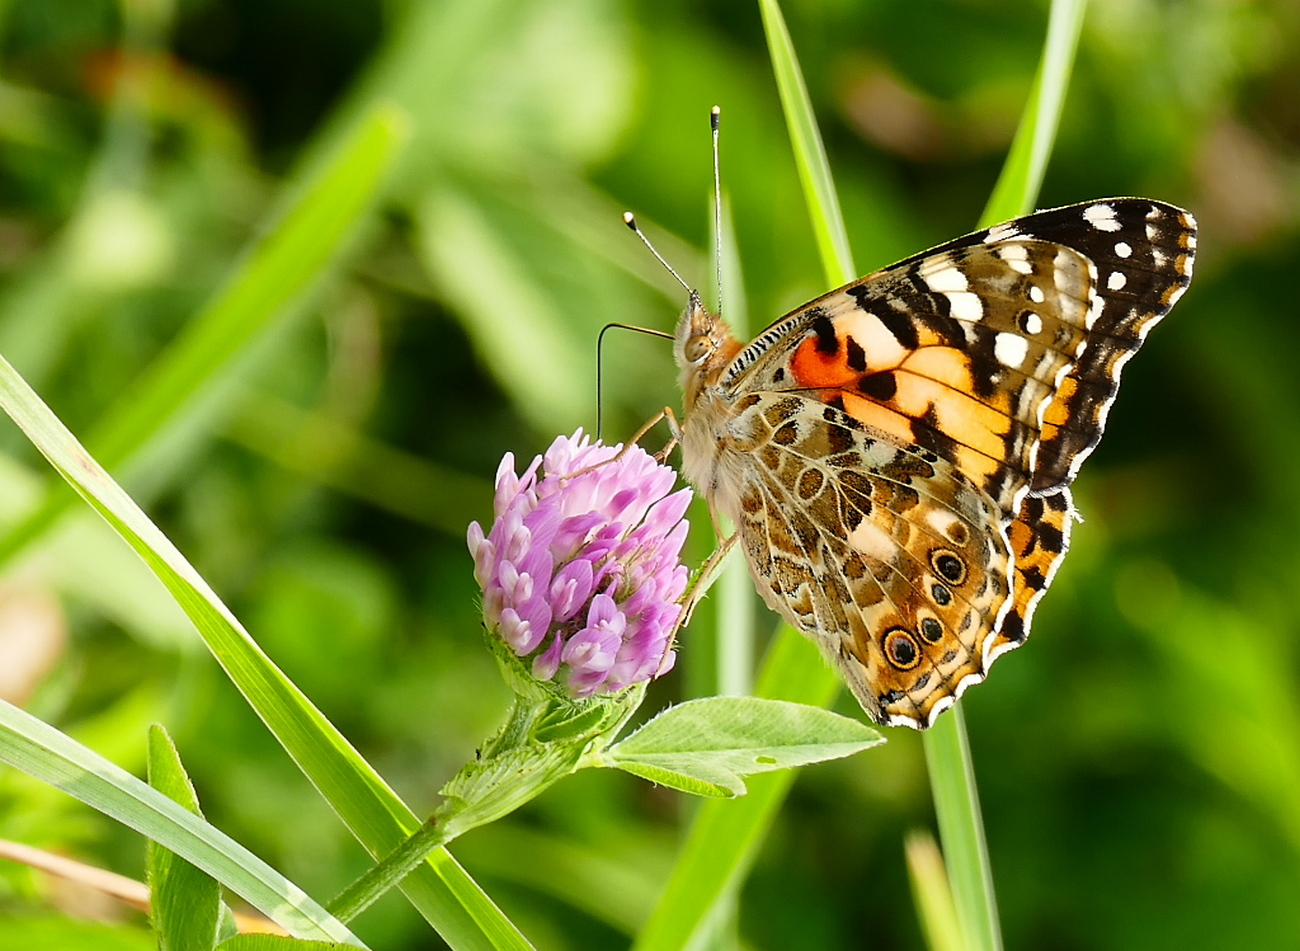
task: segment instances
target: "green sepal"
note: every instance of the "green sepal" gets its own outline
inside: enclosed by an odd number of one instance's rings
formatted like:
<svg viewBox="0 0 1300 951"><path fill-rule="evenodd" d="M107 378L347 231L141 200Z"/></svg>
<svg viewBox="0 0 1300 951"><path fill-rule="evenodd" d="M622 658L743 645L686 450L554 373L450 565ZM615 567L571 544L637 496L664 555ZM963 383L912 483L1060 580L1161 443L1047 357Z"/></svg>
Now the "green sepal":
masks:
<svg viewBox="0 0 1300 951"><path fill-rule="evenodd" d="M508 720L469 763L440 791L445 801L433 816L445 843L468 830L504 816L581 767L594 764L593 757L609 745L643 700L645 687L641 683L614 694L574 700L560 683L534 679L531 659L517 657L511 648L489 631L488 642L505 679L516 695Z"/></svg>
<svg viewBox="0 0 1300 951"><path fill-rule="evenodd" d="M603 706L594 704L583 707L566 706L556 706L540 716L532 732L532 738L537 742L544 743L557 742L588 735L606 720L609 711Z"/></svg>

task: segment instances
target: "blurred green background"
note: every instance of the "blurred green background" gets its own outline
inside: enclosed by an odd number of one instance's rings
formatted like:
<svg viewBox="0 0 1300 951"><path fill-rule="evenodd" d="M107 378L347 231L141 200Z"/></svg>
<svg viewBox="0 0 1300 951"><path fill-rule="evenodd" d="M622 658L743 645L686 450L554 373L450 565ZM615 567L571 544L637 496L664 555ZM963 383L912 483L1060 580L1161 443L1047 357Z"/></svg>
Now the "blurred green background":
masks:
<svg viewBox="0 0 1300 951"><path fill-rule="evenodd" d="M380 206L334 266L123 474L124 481L284 669L419 811L501 718L508 698L480 639L464 525L490 516L490 480L504 451L528 459L559 433L595 425L595 333L611 319L670 330L683 298L620 222L629 207L689 281L709 283L709 107L723 106L723 172L753 329L824 290L754 4L719 0L3 0L0 4L0 348L76 433L86 433L217 290L250 244L363 106L384 96L410 112L413 135ZM1105 440L1076 486L1084 523L1025 650L1012 653L965 702L1007 947L1041 949L1300 947L1300 708L1297 704L1300 348L1300 7L1289 0L1104 0L1091 6L1041 207L1117 194L1143 194L1188 206L1203 226L1196 281L1129 370ZM0 692L131 770L141 771L150 721L172 729L209 818L322 899L363 871L367 860L229 685L161 588L105 528L78 512L9 565L0 586ZM991 189L1027 92L1047 20L1044 2L787 0L784 8L820 119L861 272L971 229ZM934 822L917 736L894 729L885 747L802 775L741 895L737 940L754 949L921 948L903 860L903 833ZM623 947L654 905L691 804L624 775L587 772L564 782L515 817L467 836L452 850L541 949ZM0 866L0 947L152 947L140 919L82 891L8 864ZM0 771L0 835L140 877L143 841L60 794L7 769ZM617 439L678 395L668 347L650 338L616 334L606 348L606 431ZM0 525L17 525L49 484L48 471L12 427L0 427ZM386 898L357 928L377 948L441 947L401 898ZM713 689L706 634L686 633L678 671L653 689L647 708ZM67 932L62 915L117 921Z"/></svg>

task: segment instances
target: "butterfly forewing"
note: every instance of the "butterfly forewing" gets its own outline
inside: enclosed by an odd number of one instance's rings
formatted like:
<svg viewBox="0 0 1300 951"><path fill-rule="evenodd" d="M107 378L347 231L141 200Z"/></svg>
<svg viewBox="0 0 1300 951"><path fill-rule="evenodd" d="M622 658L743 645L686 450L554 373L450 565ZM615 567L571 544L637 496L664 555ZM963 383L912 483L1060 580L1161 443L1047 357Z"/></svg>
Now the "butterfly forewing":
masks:
<svg viewBox="0 0 1300 951"><path fill-rule="evenodd" d="M742 349L719 319L696 307L683 319L677 344L688 399L682 430L685 471L715 507L736 520L755 581L768 603L816 640L842 671L867 712L881 722L925 727L1000 654L1024 641L1034 608L1064 556L1072 510L1067 486L1099 439L1124 363L1189 282L1195 238L1192 216L1173 207L1141 199L1113 199L1039 213L958 239L838 289L785 316Z"/></svg>
<svg viewBox="0 0 1300 951"><path fill-rule="evenodd" d="M1071 244L1093 261L1098 286L1089 329L1089 340L1046 413L1044 431L1033 480L1034 492L1047 492L1072 482L1081 464L1100 441L1109 408L1117 393L1123 366L1141 344L1149 331L1172 307L1190 284L1196 245L1196 223L1190 214L1172 206L1140 199L1119 199L1082 206L1087 228L1077 228L1078 207L1045 212L1024 220L1023 229L1034 234L1069 232Z"/></svg>

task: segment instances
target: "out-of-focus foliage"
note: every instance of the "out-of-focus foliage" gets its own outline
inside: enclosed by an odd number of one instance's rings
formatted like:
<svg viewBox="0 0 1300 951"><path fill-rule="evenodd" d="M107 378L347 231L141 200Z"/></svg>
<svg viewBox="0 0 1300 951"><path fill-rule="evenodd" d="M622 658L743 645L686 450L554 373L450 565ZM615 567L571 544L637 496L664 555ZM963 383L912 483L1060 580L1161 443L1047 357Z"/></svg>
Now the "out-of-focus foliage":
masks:
<svg viewBox="0 0 1300 951"><path fill-rule="evenodd" d="M415 132L382 210L331 277L126 482L274 657L414 807L423 808L503 714L507 697L481 641L463 526L488 514L491 476L504 450L528 458L557 433L595 424L595 333L612 319L670 330L683 296L624 229L618 213L631 206L687 280L708 283L709 106L724 107L723 170L754 326L823 290L755 4L580 0L9 0L0 4L0 349L76 432L86 433L220 287L290 175L318 160L350 116L379 96L409 111ZM1042 204L1145 193L1191 207L1202 224L1200 267L1191 291L1130 367L1104 443L1077 484L1084 522L1032 638L965 701L1007 946L1085 949L1300 945L1300 705L1297 700L1300 441L1295 274L1300 270L1300 14L1290 2L1110 0L1091 7ZM220 674L163 592L105 528L77 514L10 566L0 586L0 693L141 774L149 722L168 724L210 819L323 899L364 869L367 860ZM971 228L991 188L1036 64L1047 12L1041 4L789 1L783 6L819 113L858 265L868 270ZM919 742L897 729L879 751L803 775L739 900L739 935L755 948L922 947L904 860L904 832L932 821ZM453 851L540 948L621 946L646 917L672 860L683 807L674 796L606 770L568 779L518 816L468 835ZM0 772L0 834L142 878L144 844L60 794L7 770ZM58 915L124 918L114 930L77 923L63 947L141 947L142 918L17 867L0 867L0 948L12 934L60 935ZM650 338L612 336L605 353L607 431L620 438L677 395L668 349ZM0 528L19 523L51 477L14 431L0 430ZM437 947L425 924L395 896L357 922L358 934L385 948ZM709 656L686 635L677 675L655 688L649 707L708 688Z"/></svg>

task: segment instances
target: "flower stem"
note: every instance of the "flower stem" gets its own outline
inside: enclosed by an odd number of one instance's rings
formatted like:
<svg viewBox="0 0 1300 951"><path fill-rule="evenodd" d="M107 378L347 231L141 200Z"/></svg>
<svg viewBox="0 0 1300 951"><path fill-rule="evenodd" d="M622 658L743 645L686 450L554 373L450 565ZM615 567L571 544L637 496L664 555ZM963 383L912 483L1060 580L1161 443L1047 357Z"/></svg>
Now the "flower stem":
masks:
<svg viewBox="0 0 1300 951"><path fill-rule="evenodd" d="M489 639L507 681L519 691L503 726L441 791L444 801L430 819L332 901L328 908L340 921L349 922L413 871L434 851L470 829L500 819L584 765L595 765L594 756L615 737L644 699L644 682L613 695L576 702L561 695L553 685L527 681L527 665L500 641Z"/></svg>
<svg viewBox="0 0 1300 951"><path fill-rule="evenodd" d="M403 880L407 875L415 869L437 848L445 843L446 837L442 826L435 815L400 844L382 860L353 882L326 907L340 921L349 922Z"/></svg>
<svg viewBox="0 0 1300 951"><path fill-rule="evenodd" d="M950 884L967 945L973 951L1001 951L1002 946L992 879L972 763L961 704L957 704L925 733L923 740L932 791Z"/></svg>

